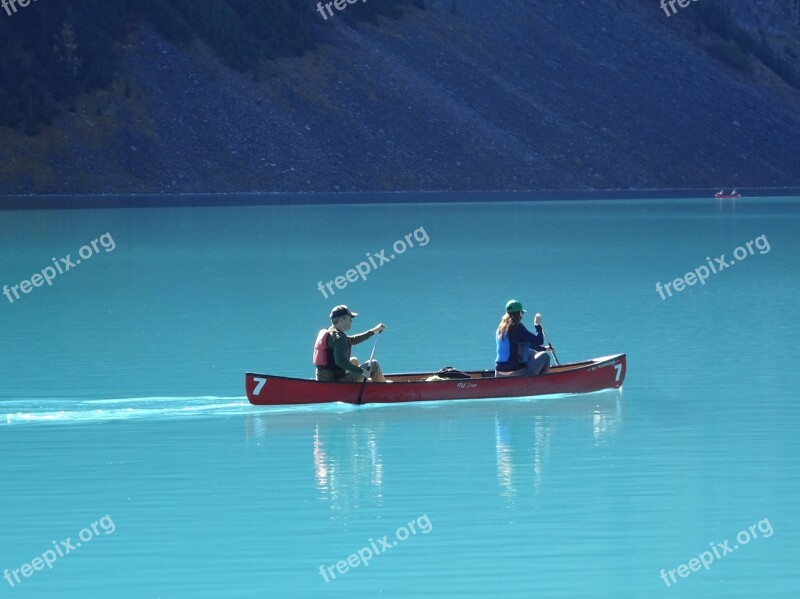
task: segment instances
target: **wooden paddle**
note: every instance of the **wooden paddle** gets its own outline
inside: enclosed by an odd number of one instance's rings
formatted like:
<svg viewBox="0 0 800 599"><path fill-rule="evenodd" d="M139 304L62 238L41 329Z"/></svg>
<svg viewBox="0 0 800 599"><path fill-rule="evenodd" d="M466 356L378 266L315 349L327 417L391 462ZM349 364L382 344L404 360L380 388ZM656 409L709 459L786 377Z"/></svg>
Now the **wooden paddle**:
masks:
<svg viewBox="0 0 800 599"><path fill-rule="evenodd" d="M357 405L362 405L362 398L365 386L368 380L368 376L365 376L360 389L357 401ZM368 364L371 370L372 365L372 361L376 350L381 333L379 332L374 345L368 361Z"/></svg>
<svg viewBox="0 0 800 599"><path fill-rule="evenodd" d="M547 342L548 346L552 347L552 345L548 337L546 332L542 326L542 331L545 339ZM561 365L560 364L555 351L554 348L552 352L557 365Z"/></svg>

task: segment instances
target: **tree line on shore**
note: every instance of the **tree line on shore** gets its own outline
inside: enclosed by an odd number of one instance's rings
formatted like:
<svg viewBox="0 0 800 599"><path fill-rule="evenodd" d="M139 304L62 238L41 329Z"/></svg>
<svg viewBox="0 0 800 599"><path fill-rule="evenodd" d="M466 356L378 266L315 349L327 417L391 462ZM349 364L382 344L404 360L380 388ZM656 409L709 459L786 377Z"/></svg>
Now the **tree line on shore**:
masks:
<svg viewBox="0 0 800 599"><path fill-rule="evenodd" d="M257 71L261 60L300 55L315 48L315 29L320 19L306 0L213 0L206 2L191 0L48 0L21 8L0 20L0 126L20 128L29 135L35 135L64 110L74 110L74 102L78 95L107 87L119 76L119 47L134 28L146 22L172 43L188 44L196 40L203 42L225 63L238 71ZM350 6L344 18L352 24L365 20L376 21L381 14L397 19L408 4L424 9L424 0L373 0Z"/></svg>
<svg viewBox="0 0 800 599"><path fill-rule="evenodd" d="M120 46L135 28L146 22L172 43L187 45L195 41L202 41L225 63L235 70L258 72L261 60L301 55L314 49L321 28L326 26L315 10L311 0L211 0L207 2L192 0L48 0L30 5L0 19L0 126L20 128L29 135L35 135L61 112L75 110L74 101L81 94L108 87L121 77L118 60ZM744 71L751 70L750 56L755 56L789 84L800 89L800 73L797 55L789 46L779 51L765 39L745 30L732 19L731 8L722 0L709 0L695 6L698 22L719 35L725 42L712 49L719 58ZM376 22L381 15L399 19L405 7L425 8L426 0L370 0L349 5L339 16L353 25L365 20ZM125 93L129 93L129 85L120 85ZM452 0L451 12L456 12L456 2Z"/></svg>

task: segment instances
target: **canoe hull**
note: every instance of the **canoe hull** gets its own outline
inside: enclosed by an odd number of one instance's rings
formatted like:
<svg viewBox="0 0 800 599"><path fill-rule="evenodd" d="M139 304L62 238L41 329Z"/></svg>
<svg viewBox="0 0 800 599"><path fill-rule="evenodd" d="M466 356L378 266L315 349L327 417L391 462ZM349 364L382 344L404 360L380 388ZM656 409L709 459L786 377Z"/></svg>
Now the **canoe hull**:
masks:
<svg viewBox="0 0 800 599"><path fill-rule="evenodd" d="M534 377L511 377L497 378L487 375L491 372L470 372L471 379L424 382L427 373L394 375L386 374L387 379L401 379L392 383L367 383L364 387L362 403L401 403L423 401L462 400L507 397L527 397L556 394L577 394L622 387L626 372L626 354L619 354L552 368L550 373ZM331 383L247 372L245 378L246 391L249 402L254 405L299 405L338 402L356 404L361 387L361 383Z"/></svg>

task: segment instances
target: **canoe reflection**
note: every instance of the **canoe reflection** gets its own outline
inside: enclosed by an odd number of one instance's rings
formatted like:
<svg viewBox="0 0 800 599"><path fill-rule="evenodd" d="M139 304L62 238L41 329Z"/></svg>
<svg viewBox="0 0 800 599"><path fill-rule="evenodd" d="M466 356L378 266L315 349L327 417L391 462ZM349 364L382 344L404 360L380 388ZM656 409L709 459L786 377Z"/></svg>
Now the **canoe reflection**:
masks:
<svg viewBox="0 0 800 599"><path fill-rule="evenodd" d="M335 441L330 443L330 452L322 437L319 423L314 428L313 439L313 457L315 476L315 484L321 500L330 497L332 509L358 508L360 503L360 491L365 488L373 490L370 494L378 507L383 505L382 487L383 481L383 465L378 450L376 431L367 431L360 435L356 425L348 425L345 437L348 449L337 454Z"/></svg>
<svg viewBox="0 0 800 599"><path fill-rule="evenodd" d="M411 405L363 406L340 405L267 409L246 416L247 440L283 462L289 461L301 472L313 472L313 491L319 501L326 501L333 512L344 513L366 506L381 507L384 501L384 486L388 477L393 484L403 484L409 476L410 464L419 463L415 453L424 452L431 469L447 469L449 460L463 459L456 446L466 444L481 452L480 430L488 424L487 436L492 434L499 494L512 502L521 485L530 485L532 470L534 491L538 493L547 477L554 432L562 427L586 428L587 446L613 443L623 421L622 390L609 390L591 394L534 400L489 400ZM465 428L478 439L464 439Z"/></svg>
<svg viewBox="0 0 800 599"><path fill-rule="evenodd" d="M533 473L533 490L537 494L541 491L547 468L550 462L550 452L554 431L554 424L562 423L564 419L555 419L551 416L574 416L580 422L585 421L591 428L593 442L595 446L612 442L623 422L623 409L622 390L611 390L576 397L554 401L549 405L540 402L523 417L498 410L494 419L497 479L502 495L512 503L518 491L520 480L526 480L530 468Z"/></svg>

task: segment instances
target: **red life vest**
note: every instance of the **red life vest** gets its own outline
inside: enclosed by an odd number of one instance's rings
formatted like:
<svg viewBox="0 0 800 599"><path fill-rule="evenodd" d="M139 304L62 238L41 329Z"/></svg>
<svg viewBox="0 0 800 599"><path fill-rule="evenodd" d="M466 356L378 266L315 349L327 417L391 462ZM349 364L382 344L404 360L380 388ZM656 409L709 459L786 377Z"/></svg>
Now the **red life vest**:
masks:
<svg viewBox="0 0 800 599"><path fill-rule="evenodd" d="M314 344L313 357L312 361L314 366L325 368L328 364L328 340L330 333L328 329L324 329L319 331L318 335Z"/></svg>
<svg viewBox="0 0 800 599"><path fill-rule="evenodd" d="M331 369L335 369L336 367L333 351L329 344L331 329L323 329L319 331L314 347L312 363L318 368ZM348 360L350 349L348 346Z"/></svg>

